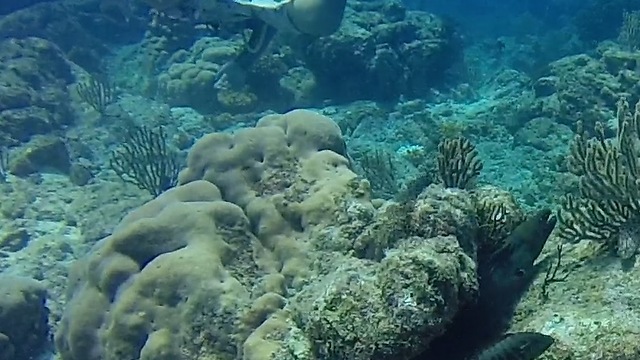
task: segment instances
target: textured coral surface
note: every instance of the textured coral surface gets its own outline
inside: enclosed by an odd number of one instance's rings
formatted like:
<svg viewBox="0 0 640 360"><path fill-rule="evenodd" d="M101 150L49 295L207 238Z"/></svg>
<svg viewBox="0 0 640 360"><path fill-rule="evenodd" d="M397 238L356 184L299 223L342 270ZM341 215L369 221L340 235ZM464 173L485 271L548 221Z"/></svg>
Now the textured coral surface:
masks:
<svg viewBox="0 0 640 360"><path fill-rule="evenodd" d="M255 127L228 134L208 134L194 145L180 179L181 184L128 214L110 235L100 240L76 266L71 295L55 341L64 360L121 359L330 359L367 359L394 354L413 354L441 331L460 305L472 299L476 290L475 267L470 256L463 251L455 236L455 229L442 225L443 219L473 226L473 210L462 192L448 195L460 201L429 200L429 196L404 210L417 214L410 220L394 203L376 209L369 200L368 183L351 172L340 130L330 119L312 112L299 110L282 115L270 115L261 119Z"/></svg>

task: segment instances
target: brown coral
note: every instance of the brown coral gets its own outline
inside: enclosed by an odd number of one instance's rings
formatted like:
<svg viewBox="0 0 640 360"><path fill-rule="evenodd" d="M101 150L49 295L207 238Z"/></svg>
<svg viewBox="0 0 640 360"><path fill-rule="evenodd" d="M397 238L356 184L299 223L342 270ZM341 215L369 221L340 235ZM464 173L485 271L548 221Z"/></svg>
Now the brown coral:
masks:
<svg viewBox="0 0 640 360"><path fill-rule="evenodd" d="M425 227L435 223L440 228L421 231L427 238L403 231L380 234L385 239L377 239L377 230L386 225L403 226L403 222L388 217L410 218L417 209L404 207L378 214L368 198L368 186L349 169L346 150L337 125L324 116L302 110L262 118L255 128L241 130L234 134L213 134L205 136L193 147L179 185L127 215L110 236L103 238L77 266L70 299L55 341L63 360L178 359L311 360L329 356L362 360L381 356L402 358L421 349L446 326L458 308L472 299L478 287L472 257L463 251L452 226L443 224L451 217L473 229L474 214L464 191L456 193L463 207L454 210L446 201L433 201ZM342 336L348 332L361 335Z"/></svg>

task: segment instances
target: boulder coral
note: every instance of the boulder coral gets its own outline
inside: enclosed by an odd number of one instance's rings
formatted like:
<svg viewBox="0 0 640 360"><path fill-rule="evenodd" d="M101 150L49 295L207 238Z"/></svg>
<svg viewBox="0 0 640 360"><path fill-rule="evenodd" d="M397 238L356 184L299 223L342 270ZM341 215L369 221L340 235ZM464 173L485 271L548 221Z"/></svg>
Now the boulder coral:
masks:
<svg viewBox="0 0 640 360"><path fill-rule="evenodd" d="M281 115L269 115L259 120L256 126L232 133L213 133L202 138L191 148L186 167L179 176L179 185L128 214L116 228L75 265L69 290L70 298L54 341L63 360L180 359L310 360L315 359L403 359L425 347L428 341L442 332L459 307L472 300L478 288L472 255L461 248L455 233L457 227L474 227L474 209L465 191L444 191L449 195L433 198L428 194L414 204L384 204L376 207L369 199L369 183L353 174L339 127L328 118L309 111L297 110Z"/></svg>
<svg viewBox="0 0 640 360"><path fill-rule="evenodd" d="M0 274L0 360L22 360L33 359L49 345L49 332L48 319L49 311L45 305L47 294L47 290L43 284L33 279L5 274Z"/></svg>
<svg viewBox="0 0 640 360"><path fill-rule="evenodd" d="M66 88L74 79L71 65L62 52L55 44L40 38L29 37L22 39L8 39L0 41L0 132L2 132L0 139L5 145L9 144L14 145L29 140L33 135L44 134L57 130L73 122L73 117L69 102L69 95Z"/></svg>
<svg viewBox="0 0 640 360"><path fill-rule="evenodd" d="M102 1L88 2L32 1L18 2L4 2L0 6L0 14L4 7L14 8L19 7L23 8L0 17L0 32L4 39L14 38L23 40L32 37L41 38L56 44L68 59L81 66L86 70L95 73L101 70L103 58L112 52L110 45L118 44L123 45L137 41L147 26L147 19L141 13L128 15L128 21L124 21L122 10L126 10L113 2ZM27 3L37 3L32 6L26 7ZM101 26L95 27L96 22L100 22ZM122 1L120 5L127 6Z"/></svg>
<svg viewBox="0 0 640 360"><path fill-rule="evenodd" d="M402 94L409 98L416 98L446 83L446 72L461 58L462 44L452 24L432 14L420 11L408 11L400 1L370 2L353 1L348 9L343 25L335 34L316 40L306 48L304 59L306 66L314 73L321 96L343 102L362 99L385 100L395 99Z"/></svg>
<svg viewBox="0 0 640 360"><path fill-rule="evenodd" d="M187 50L183 49L177 50L166 59L165 70L157 76L158 93L172 106L190 106L204 113L213 113L221 110L236 113L248 112L267 104L279 109L284 104L288 104L289 97L279 84L279 80L289 67L288 60L277 54L266 55L260 58L252 68L247 77L247 86L237 89L223 89L212 92L215 87L216 75L224 64L233 58L238 50L238 43L214 37L203 37L194 42ZM154 44L157 38L149 37L142 46L148 51L157 51L155 57L161 58L160 54L166 53L169 49L153 49L154 46L169 46L165 44Z"/></svg>
<svg viewBox="0 0 640 360"><path fill-rule="evenodd" d="M576 124L579 120L586 130L593 134L595 124L599 122L610 125L609 120L615 117L616 106L621 94L626 94L629 102L635 102L640 96L640 54L636 52L625 51L616 44L605 42L592 55L580 54L566 57L553 62L547 67L545 75L533 80L533 89L536 97L531 116L548 118L575 129Z"/></svg>

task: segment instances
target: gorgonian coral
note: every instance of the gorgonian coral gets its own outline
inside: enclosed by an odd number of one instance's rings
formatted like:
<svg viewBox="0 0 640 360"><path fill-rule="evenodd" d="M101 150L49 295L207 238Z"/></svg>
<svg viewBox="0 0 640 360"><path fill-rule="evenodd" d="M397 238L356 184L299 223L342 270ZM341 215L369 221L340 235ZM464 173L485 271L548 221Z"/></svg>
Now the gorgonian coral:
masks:
<svg viewBox="0 0 640 360"><path fill-rule="evenodd" d="M637 213L640 209L640 100L632 112L626 99L618 101L617 116L617 136L612 139L606 139L602 122L595 125L596 137L590 139L579 124L578 133L571 144L568 165L571 172L580 177L579 196L565 196L559 214L559 232L561 237L570 241L586 239L601 241L605 247L615 248L621 258L630 258L635 255L640 247L640 217Z"/></svg>

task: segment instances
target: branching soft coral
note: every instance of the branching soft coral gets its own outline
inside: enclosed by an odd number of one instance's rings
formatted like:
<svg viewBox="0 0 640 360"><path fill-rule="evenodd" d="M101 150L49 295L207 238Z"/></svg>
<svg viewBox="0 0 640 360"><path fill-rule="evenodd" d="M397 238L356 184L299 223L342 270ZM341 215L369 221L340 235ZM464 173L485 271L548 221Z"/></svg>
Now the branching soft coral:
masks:
<svg viewBox="0 0 640 360"><path fill-rule="evenodd" d="M482 163L478 156L478 152L473 144L467 138L461 137L452 139L444 139L438 146L439 155L438 158L438 169L440 177L446 188L453 188L466 189L471 188L483 167Z"/></svg>
<svg viewBox="0 0 640 360"><path fill-rule="evenodd" d="M568 160L569 170L580 177L579 197L568 196L564 199L559 216L559 224L560 236L570 241L585 239L600 241L607 247L614 247L620 257L624 259L633 257L640 247L640 218L637 214L640 209L640 100L631 113L627 100L620 100L617 108L618 131L615 139L605 139L603 123L596 124L596 136L590 140L579 123L578 132L572 144Z"/></svg>

